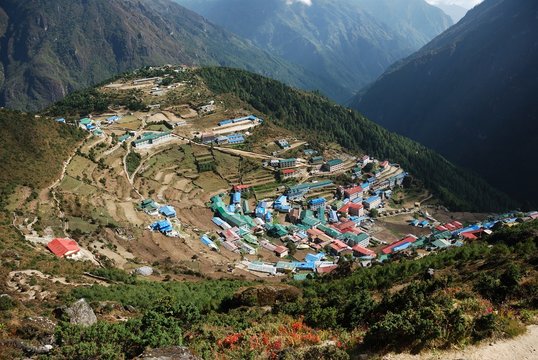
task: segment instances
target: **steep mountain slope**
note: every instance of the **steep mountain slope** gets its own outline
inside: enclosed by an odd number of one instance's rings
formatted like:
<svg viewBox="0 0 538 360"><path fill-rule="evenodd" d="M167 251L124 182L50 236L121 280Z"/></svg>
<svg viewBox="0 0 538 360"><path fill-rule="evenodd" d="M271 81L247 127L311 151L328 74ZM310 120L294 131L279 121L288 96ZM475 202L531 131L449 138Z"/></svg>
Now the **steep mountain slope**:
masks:
<svg viewBox="0 0 538 360"><path fill-rule="evenodd" d="M78 128L62 126L50 119L41 119L15 111L0 109L0 160L0 211L3 210L4 202L15 187L20 185L29 187L36 190L50 184L58 177L63 163L74 149L78 141L83 140L84 134Z"/></svg>
<svg viewBox="0 0 538 360"><path fill-rule="evenodd" d="M468 10L456 4L448 4L440 3L435 5L445 12L445 13L451 17L454 23L456 23L464 17Z"/></svg>
<svg viewBox="0 0 538 360"><path fill-rule="evenodd" d="M377 77L393 62L415 51L452 24L450 18L437 8L427 4L422 0L337 0L315 0L309 5L299 1L270 0L175 0L225 28L250 40L258 46L334 81L344 86L348 92L336 96L323 89L325 93L338 100L347 100L345 96L350 96Z"/></svg>
<svg viewBox="0 0 538 360"><path fill-rule="evenodd" d="M509 208L515 205L505 195L495 190L481 179L449 162L437 153L409 139L386 130L356 112L335 104L325 98L312 94L305 94L276 81L239 70L216 68L202 68L200 74L215 93L233 93L262 113L267 114L276 119L276 124L307 135L312 143L325 140L337 142L343 147L352 151L364 151L378 158L386 158L396 162L413 174L447 206L453 209L476 211L490 211Z"/></svg>
<svg viewBox="0 0 538 360"><path fill-rule="evenodd" d="M282 80L300 87L316 89L327 83L304 71L256 48L233 35L209 23L198 15L168 0L100 0L92 1L74 0L37 0L27 1L5 0L0 6L0 105L19 109L36 110L78 88L85 87L127 70L147 65L159 65L167 63L206 64L240 67ZM329 85L325 87L338 93L338 87Z"/></svg>
<svg viewBox="0 0 538 360"><path fill-rule="evenodd" d="M516 2L504 0L488 0L472 10L458 23L415 54L396 64L354 100L352 105L383 126L419 141L439 151L451 160L481 174L492 184L526 202L538 204L538 194L535 190L535 184L538 174L536 167L530 167L538 140L538 103L534 100L538 89L538 3L530 0Z"/></svg>

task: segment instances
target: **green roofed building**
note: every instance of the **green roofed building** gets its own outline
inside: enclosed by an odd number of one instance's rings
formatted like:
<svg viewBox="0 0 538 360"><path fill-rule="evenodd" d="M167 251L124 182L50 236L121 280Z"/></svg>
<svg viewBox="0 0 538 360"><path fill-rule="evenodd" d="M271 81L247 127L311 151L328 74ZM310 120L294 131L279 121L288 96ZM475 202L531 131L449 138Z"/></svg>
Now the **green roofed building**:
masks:
<svg viewBox="0 0 538 360"><path fill-rule="evenodd" d="M289 168L297 166L296 165L296 161L298 161L294 158L290 158L288 159L284 159L279 161L279 167L283 169L285 168Z"/></svg>
<svg viewBox="0 0 538 360"><path fill-rule="evenodd" d="M340 239L342 237L342 233L334 228L323 225L319 225L317 228L317 229L322 231L327 235L336 239Z"/></svg>
<svg viewBox="0 0 538 360"><path fill-rule="evenodd" d="M248 243L252 245L259 246L259 245L257 237L251 234L246 234L243 236L243 240Z"/></svg>
<svg viewBox="0 0 538 360"><path fill-rule="evenodd" d="M344 164L343 160L339 159L333 159L328 161L324 164L323 168L325 171L332 172L341 170L343 168Z"/></svg>
<svg viewBox="0 0 538 360"><path fill-rule="evenodd" d="M304 226L308 227L308 229L321 225L321 221L318 219L312 216L307 216L302 219L301 218L301 222Z"/></svg>
<svg viewBox="0 0 538 360"><path fill-rule="evenodd" d="M323 188L329 186L333 185L333 181L327 180L325 181L321 181L313 183L306 183L288 187L286 193L290 199L296 199L302 197L307 194L311 190L315 190Z"/></svg>
<svg viewBox="0 0 538 360"><path fill-rule="evenodd" d="M310 163L313 165L318 165L323 163L324 159L322 156L315 156L310 159Z"/></svg>
<svg viewBox="0 0 538 360"><path fill-rule="evenodd" d="M161 142L168 140L172 137L172 132L147 132L149 133L144 133L136 140L132 143L134 147L139 148L148 147Z"/></svg>
<svg viewBox="0 0 538 360"><path fill-rule="evenodd" d="M268 231L271 235L278 237L282 237L288 235L288 232L285 227L279 224L275 224L277 225L273 225Z"/></svg>
<svg viewBox="0 0 538 360"><path fill-rule="evenodd" d="M367 247L369 244L369 235L365 233L356 234L352 233L343 233L341 237L343 241L345 239L347 244L352 247L356 245L361 245L359 246Z"/></svg>

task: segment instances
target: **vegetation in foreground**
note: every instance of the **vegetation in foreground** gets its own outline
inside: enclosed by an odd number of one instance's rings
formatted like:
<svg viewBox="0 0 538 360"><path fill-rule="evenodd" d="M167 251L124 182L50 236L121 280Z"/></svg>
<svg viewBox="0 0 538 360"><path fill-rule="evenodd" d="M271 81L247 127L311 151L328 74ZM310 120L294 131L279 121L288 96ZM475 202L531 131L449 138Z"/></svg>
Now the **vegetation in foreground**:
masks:
<svg viewBox="0 0 538 360"><path fill-rule="evenodd" d="M212 359L218 354L223 358L308 358L315 353L318 357L346 359L363 352L411 351L415 352L430 348L443 348L468 344L492 337L511 337L525 332L524 324L535 320L538 303L537 267L538 220L510 229L504 229L484 241L434 254L415 260L397 259L386 265L353 271L343 263L340 271L332 276L293 284L300 289L300 295L270 301L272 306L267 306L267 296L238 296L237 290L253 284L235 281L206 281L198 283L176 283L133 282L105 287L77 288L67 295L66 301L84 297L94 304L109 301L134 308L138 314L125 322L104 322L85 328L61 322L56 331L57 345L52 358L109 359L136 356L146 348L173 345L186 345L203 358ZM427 276L428 269L435 269L434 276ZM315 347L321 343L329 346Z"/></svg>

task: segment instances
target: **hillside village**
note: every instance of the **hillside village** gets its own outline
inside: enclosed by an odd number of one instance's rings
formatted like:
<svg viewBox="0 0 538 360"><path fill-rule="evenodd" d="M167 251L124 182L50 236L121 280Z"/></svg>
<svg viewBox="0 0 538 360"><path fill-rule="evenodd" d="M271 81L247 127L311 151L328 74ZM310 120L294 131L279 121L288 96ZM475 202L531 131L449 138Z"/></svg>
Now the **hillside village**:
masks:
<svg viewBox="0 0 538 360"><path fill-rule="evenodd" d="M133 76L104 86L99 90L106 94L135 94L145 104L139 111L117 106L104 113L92 113L80 118L66 116L55 119L66 126L77 126L87 132L88 138L66 165L64 175L51 189L64 201L75 201L76 208L61 202L57 217L41 218L39 232L29 216L16 218L15 223L30 241L46 245L56 256L107 263L132 271L171 262L179 264L179 274L277 279L284 277L300 280L335 271L343 259L354 260L357 266L367 267L397 257L421 257L452 246L461 246L491 232L499 224L509 226L538 217L538 213L476 214L452 214L441 206L423 189L411 189L406 181L413 175L388 159L376 159L366 154L351 154L330 144L312 146L295 135L265 122L263 114L252 113L234 99L217 99L193 80L177 81L189 69L182 67L149 69L160 76ZM51 203L37 199L36 211L43 212ZM67 237L69 233L75 234L79 242Z"/></svg>

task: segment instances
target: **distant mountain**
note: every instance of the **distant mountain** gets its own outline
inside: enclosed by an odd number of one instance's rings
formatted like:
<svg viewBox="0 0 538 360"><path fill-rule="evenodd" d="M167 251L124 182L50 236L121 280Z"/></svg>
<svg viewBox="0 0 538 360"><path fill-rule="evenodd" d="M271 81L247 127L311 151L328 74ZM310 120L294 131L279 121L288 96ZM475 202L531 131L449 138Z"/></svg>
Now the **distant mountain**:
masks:
<svg viewBox="0 0 538 360"><path fill-rule="evenodd" d="M211 21L245 38L249 39L256 45L344 86L348 92L339 96L322 90L338 100L347 100L362 87L374 80L391 64L415 51L453 24L451 19L439 9L428 4L423 0L314 0L310 2L286 0L174 0L206 17Z"/></svg>
<svg viewBox="0 0 538 360"><path fill-rule="evenodd" d="M454 23L456 23L463 18L466 14L468 10L463 7L460 6L455 4L446 4L440 3L435 5L445 12L445 13L451 17Z"/></svg>
<svg viewBox="0 0 538 360"><path fill-rule="evenodd" d="M170 63L217 65L238 67L276 78L296 86L311 89L325 88L336 93L341 91L339 86L284 61L259 49L224 30L211 24L200 16L168 0L31 0L27 1L5 0L0 3L0 106L29 110L35 110L64 96L75 89L85 87L101 81L121 72L147 65L159 65Z"/></svg>
<svg viewBox="0 0 538 360"><path fill-rule="evenodd" d="M396 64L354 100L352 105L383 126L419 141L439 151L451 160L483 175L489 182L523 201L538 205L538 192L536 188L538 167L529 165L536 162L535 155L538 142L538 65L538 2L531 0L487 0L472 10L458 23L415 54Z"/></svg>

